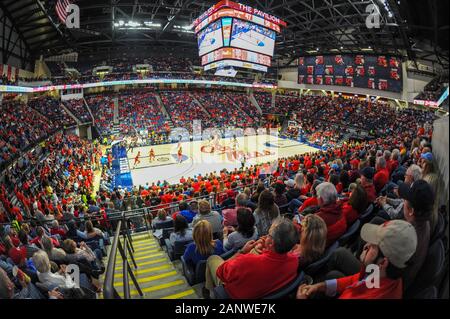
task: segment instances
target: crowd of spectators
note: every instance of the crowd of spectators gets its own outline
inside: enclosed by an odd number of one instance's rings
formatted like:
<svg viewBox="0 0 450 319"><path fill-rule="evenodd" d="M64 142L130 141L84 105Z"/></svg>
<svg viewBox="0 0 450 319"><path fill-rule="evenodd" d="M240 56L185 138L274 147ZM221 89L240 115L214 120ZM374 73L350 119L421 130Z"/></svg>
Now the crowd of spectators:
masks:
<svg viewBox="0 0 450 319"><path fill-rule="evenodd" d="M449 83L449 79L448 74L444 75L441 75L436 77L424 87L424 89L420 94L415 97L416 100L421 100L437 102L444 92L448 87Z"/></svg>
<svg viewBox="0 0 450 319"><path fill-rule="evenodd" d="M84 102L84 99L71 99L73 100L64 101L63 103L67 108L76 118L80 120L81 123L85 123L92 122L92 118Z"/></svg>
<svg viewBox="0 0 450 319"><path fill-rule="evenodd" d="M59 100L43 96L45 97L39 97L28 101L28 105L35 110L49 119L53 123L59 127L67 127L72 126L76 124L75 120L61 107L61 103Z"/></svg>
<svg viewBox="0 0 450 319"><path fill-rule="evenodd" d="M238 104L224 92L216 91L203 91L194 93L194 95L197 99L205 108L214 120L216 127L220 128L229 126L241 128L250 127L254 127L256 123L255 118L251 116L246 112L239 108Z"/></svg>
<svg viewBox="0 0 450 319"><path fill-rule="evenodd" d="M114 115L114 106L113 95L109 94L98 94L96 95L91 95L86 97L86 101L94 115L95 120L95 124L100 130L103 134L110 135L113 130L114 125L113 121Z"/></svg>
<svg viewBox="0 0 450 319"><path fill-rule="evenodd" d="M160 94L162 102L166 108L167 112L168 112L175 127L179 127L186 128L190 132L192 132L192 125L193 120L202 120L202 127L212 127L213 120L197 102L196 103L189 91L161 91Z"/></svg>

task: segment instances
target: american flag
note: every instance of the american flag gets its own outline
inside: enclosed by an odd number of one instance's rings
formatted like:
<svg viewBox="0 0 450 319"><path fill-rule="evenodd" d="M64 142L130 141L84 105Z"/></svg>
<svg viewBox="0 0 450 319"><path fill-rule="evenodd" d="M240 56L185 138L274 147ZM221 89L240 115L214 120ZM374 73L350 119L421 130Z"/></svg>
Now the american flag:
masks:
<svg viewBox="0 0 450 319"><path fill-rule="evenodd" d="M67 14L66 10L67 6L71 4L72 2L69 0L57 0L56 6L55 8L59 19L64 25L66 22Z"/></svg>

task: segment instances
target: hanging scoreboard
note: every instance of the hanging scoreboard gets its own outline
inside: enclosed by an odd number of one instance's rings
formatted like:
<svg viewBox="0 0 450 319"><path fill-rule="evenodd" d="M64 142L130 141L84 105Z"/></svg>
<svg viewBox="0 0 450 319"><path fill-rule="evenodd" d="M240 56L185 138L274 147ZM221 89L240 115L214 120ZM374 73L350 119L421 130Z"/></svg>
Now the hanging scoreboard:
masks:
<svg viewBox="0 0 450 319"><path fill-rule="evenodd" d="M271 65L271 59L274 53L276 34L280 32L282 27L287 27L286 23L280 19L276 17L251 7L230 1L225 0L218 3L209 9L197 19L193 23L198 42L199 54L202 64L206 70L219 67L234 66L267 72L267 68Z"/></svg>

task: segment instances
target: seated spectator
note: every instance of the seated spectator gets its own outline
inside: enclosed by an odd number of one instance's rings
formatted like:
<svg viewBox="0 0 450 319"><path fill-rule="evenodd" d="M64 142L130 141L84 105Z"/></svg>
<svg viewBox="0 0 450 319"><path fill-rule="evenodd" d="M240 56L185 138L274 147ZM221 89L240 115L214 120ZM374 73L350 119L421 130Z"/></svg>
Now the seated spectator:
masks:
<svg viewBox="0 0 450 319"><path fill-rule="evenodd" d="M317 187L321 182L317 180L315 180L311 188L311 190L312 196L307 198L303 203L301 207L298 210L299 213L302 213L306 208L314 206L318 206L317 191Z"/></svg>
<svg viewBox="0 0 450 319"><path fill-rule="evenodd" d="M377 193L381 192L381 191L387 183L388 183L390 174L388 169L387 166L385 158L381 156L377 158L376 163L376 167L375 165L376 172L374 176L373 181Z"/></svg>
<svg viewBox="0 0 450 319"><path fill-rule="evenodd" d="M170 235L169 240L172 245L175 245L176 240L177 241L185 241L192 240L193 238L193 234L192 229L189 228L188 222L186 218L182 215L178 214L173 221L174 221L174 230Z"/></svg>
<svg viewBox="0 0 450 319"><path fill-rule="evenodd" d="M213 256L208 259L206 273L206 280L204 294L208 298L208 290L210 291L216 286L223 284L226 292L232 299L254 299L261 298L283 287L297 277L298 261L298 257L290 252L298 241L298 232L291 221L283 218L279 218L270 226L269 235L265 239L265 245L266 249L260 254L254 254L249 252L256 246L256 241L249 241L245 245L234 257L225 261L218 256Z"/></svg>
<svg viewBox="0 0 450 319"><path fill-rule="evenodd" d="M61 288L71 288L75 287L75 283L72 279L69 274L66 273L66 265L61 265L59 271L56 273L52 273L51 270L50 260L49 259L46 252L42 250L40 250L33 255L32 259L37 271L37 275L39 279L39 282L51 289L56 287Z"/></svg>
<svg viewBox="0 0 450 319"><path fill-rule="evenodd" d="M291 251L299 256L299 268L305 267L314 262L322 257L326 247L327 231L327 227L325 223L322 218L314 214L303 217L301 224L302 225L300 233L300 243Z"/></svg>
<svg viewBox="0 0 450 319"><path fill-rule="evenodd" d="M17 276L18 280L18 286L9 278L7 273L2 269L0 267L0 299L46 299L43 295L24 273L19 270ZM49 292L49 296L53 295L55 291L51 291L53 292Z"/></svg>
<svg viewBox="0 0 450 319"><path fill-rule="evenodd" d="M275 204L279 207L288 204L288 202L287 198L285 194L285 184L276 183L274 186L274 200Z"/></svg>
<svg viewBox="0 0 450 319"><path fill-rule="evenodd" d="M328 182L324 182L317 186L318 201L320 209L317 213L318 216L322 218L325 222L327 226L327 247L334 243L341 236L344 234L347 228L347 223L345 217L342 213L342 209L341 204L337 202L337 193L336 189L333 184Z"/></svg>
<svg viewBox="0 0 450 319"><path fill-rule="evenodd" d="M63 249L54 247L53 242L48 236L43 236L41 240L42 248L47 254L49 259L54 262L59 263L65 261L66 255L65 251Z"/></svg>
<svg viewBox="0 0 450 319"><path fill-rule="evenodd" d="M18 234L19 239L21 244L20 247L20 249L26 257L27 258L31 258L35 252L36 252L40 249L34 244L29 242L28 236L26 232L24 230L20 230Z"/></svg>
<svg viewBox="0 0 450 319"><path fill-rule="evenodd" d="M367 195L367 199L369 203L373 203L376 199L377 198L377 194L375 186L373 183L373 180L375 172L373 168L371 167L364 167L361 171L361 185L365 190Z"/></svg>
<svg viewBox="0 0 450 319"><path fill-rule="evenodd" d="M212 225L206 220L199 220L195 225L193 231L193 236L194 242L188 245L183 256L184 260L188 263L195 267L198 262L205 260L211 255L220 255L224 253L222 242L219 240L213 240L213 236Z"/></svg>
<svg viewBox="0 0 450 319"><path fill-rule="evenodd" d="M263 236L267 235L271 225L274 219L278 218L280 216L280 212L278 207L274 201L274 195L269 190L265 189L261 193L259 197L258 205L254 213L255 221L259 236Z"/></svg>
<svg viewBox="0 0 450 319"><path fill-rule="evenodd" d="M193 218L193 223L194 228L199 221L205 220L209 222L212 228L213 233L215 237L221 239L223 235L222 232L223 228L222 227L222 221L221 217L219 213L215 211L211 211L211 207L208 201L204 200L200 200L198 203L199 213Z"/></svg>
<svg viewBox="0 0 450 319"><path fill-rule="evenodd" d="M342 212L347 222L347 226L351 226L359 217L360 214L364 213L368 206L367 195L365 191L361 185L356 185L356 187L352 190L348 201L344 201L342 207Z"/></svg>
<svg viewBox="0 0 450 319"><path fill-rule="evenodd" d="M61 239L65 239L67 231L66 227L62 227L60 226L58 221L57 220L53 220L51 224L50 230L50 234L53 235L59 235Z"/></svg>
<svg viewBox="0 0 450 319"><path fill-rule="evenodd" d="M247 195L245 193L241 193L236 196L235 203L235 208L231 208L222 210L223 222L224 226L237 226L237 211L239 208L243 208L247 207L248 199Z"/></svg>
<svg viewBox="0 0 450 319"><path fill-rule="evenodd" d="M243 207L237 208L237 227L235 230L233 226L224 227L223 231L224 235L223 246L226 251L242 248L248 241L252 240L256 240L258 236L257 230L255 226L255 219L250 209ZM232 230L231 234L228 233Z"/></svg>
<svg viewBox="0 0 450 319"><path fill-rule="evenodd" d="M196 213L191 210L188 204L188 203L183 201L179 203L179 212L175 212L177 213L173 214L172 219L176 220L175 219L175 216L179 214L183 216L187 221L188 223L192 223L193 219L196 215Z"/></svg>
<svg viewBox="0 0 450 319"><path fill-rule="evenodd" d="M328 274L328 278L338 278L311 285L300 285L297 292L297 299L306 299L322 292L331 297L338 295L340 299L401 299L403 294L402 279L402 274L408 262L416 250L418 238L414 227L406 221L394 220L379 226L367 223L363 227L361 231L361 238L367 242L360 257L361 262L347 250L343 248L338 249L334 254L328 266L334 271ZM369 288L365 281L367 277L366 267L370 265L377 265L380 270L380 287L376 289Z"/></svg>
<svg viewBox="0 0 450 319"><path fill-rule="evenodd" d="M404 212L403 208L404 206L404 202L402 198L391 198L387 196L381 196L376 199L376 204L383 210L380 210L375 218L381 218L386 220L395 219L404 219ZM413 164L406 170L404 183L410 186L415 182L422 178L422 169L417 165ZM398 186L393 191L398 193Z"/></svg>
<svg viewBox="0 0 450 319"><path fill-rule="evenodd" d="M155 229L155 227L159 224L167 222L172 220L172 217L168 216L166 210L162 209L159 210L156 218L152 220L152 228Z"/></svg>
<svg viewBox="0 0 450 319"><path fill-rule="evenodd" d="M403 274L404 286L405 290L410 287L422 267L427 255L430 241L431 231L430 220L434 203L435 196L431 187L425 180L418 180L410 186L405 183L400 186L398 191L399 195L404 201L404 216L406 221L412 224L416 232L418 239L416 250L412 258L408 261L408 265Z"/></svg>

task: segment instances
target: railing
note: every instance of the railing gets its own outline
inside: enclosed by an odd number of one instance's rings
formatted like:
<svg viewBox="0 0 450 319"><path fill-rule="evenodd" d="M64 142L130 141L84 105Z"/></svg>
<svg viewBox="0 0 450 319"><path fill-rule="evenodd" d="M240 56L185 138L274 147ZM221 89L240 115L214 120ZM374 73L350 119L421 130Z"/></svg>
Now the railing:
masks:
<svg viewBox="0 0 450 319"><path fill-rule="evenodd" d="M118 221L113 241L111 246L107 269L105 274L105 278L103 288L103 295L104 299L122 299L118 293L114 286L114 277L116 265L116 257L118 250L122 258L123 280L123 285L124 299L130 299L131 295L130 293L129 278L130 277L140 296L144 295L129 264L128 257L130 257L134 267L136 270L137 265L133 255L134 249L131 236L128 228L128 224L124 214L122 214L122 220ZM121 234L123 238L123 247L120 239Z"/></svg>

